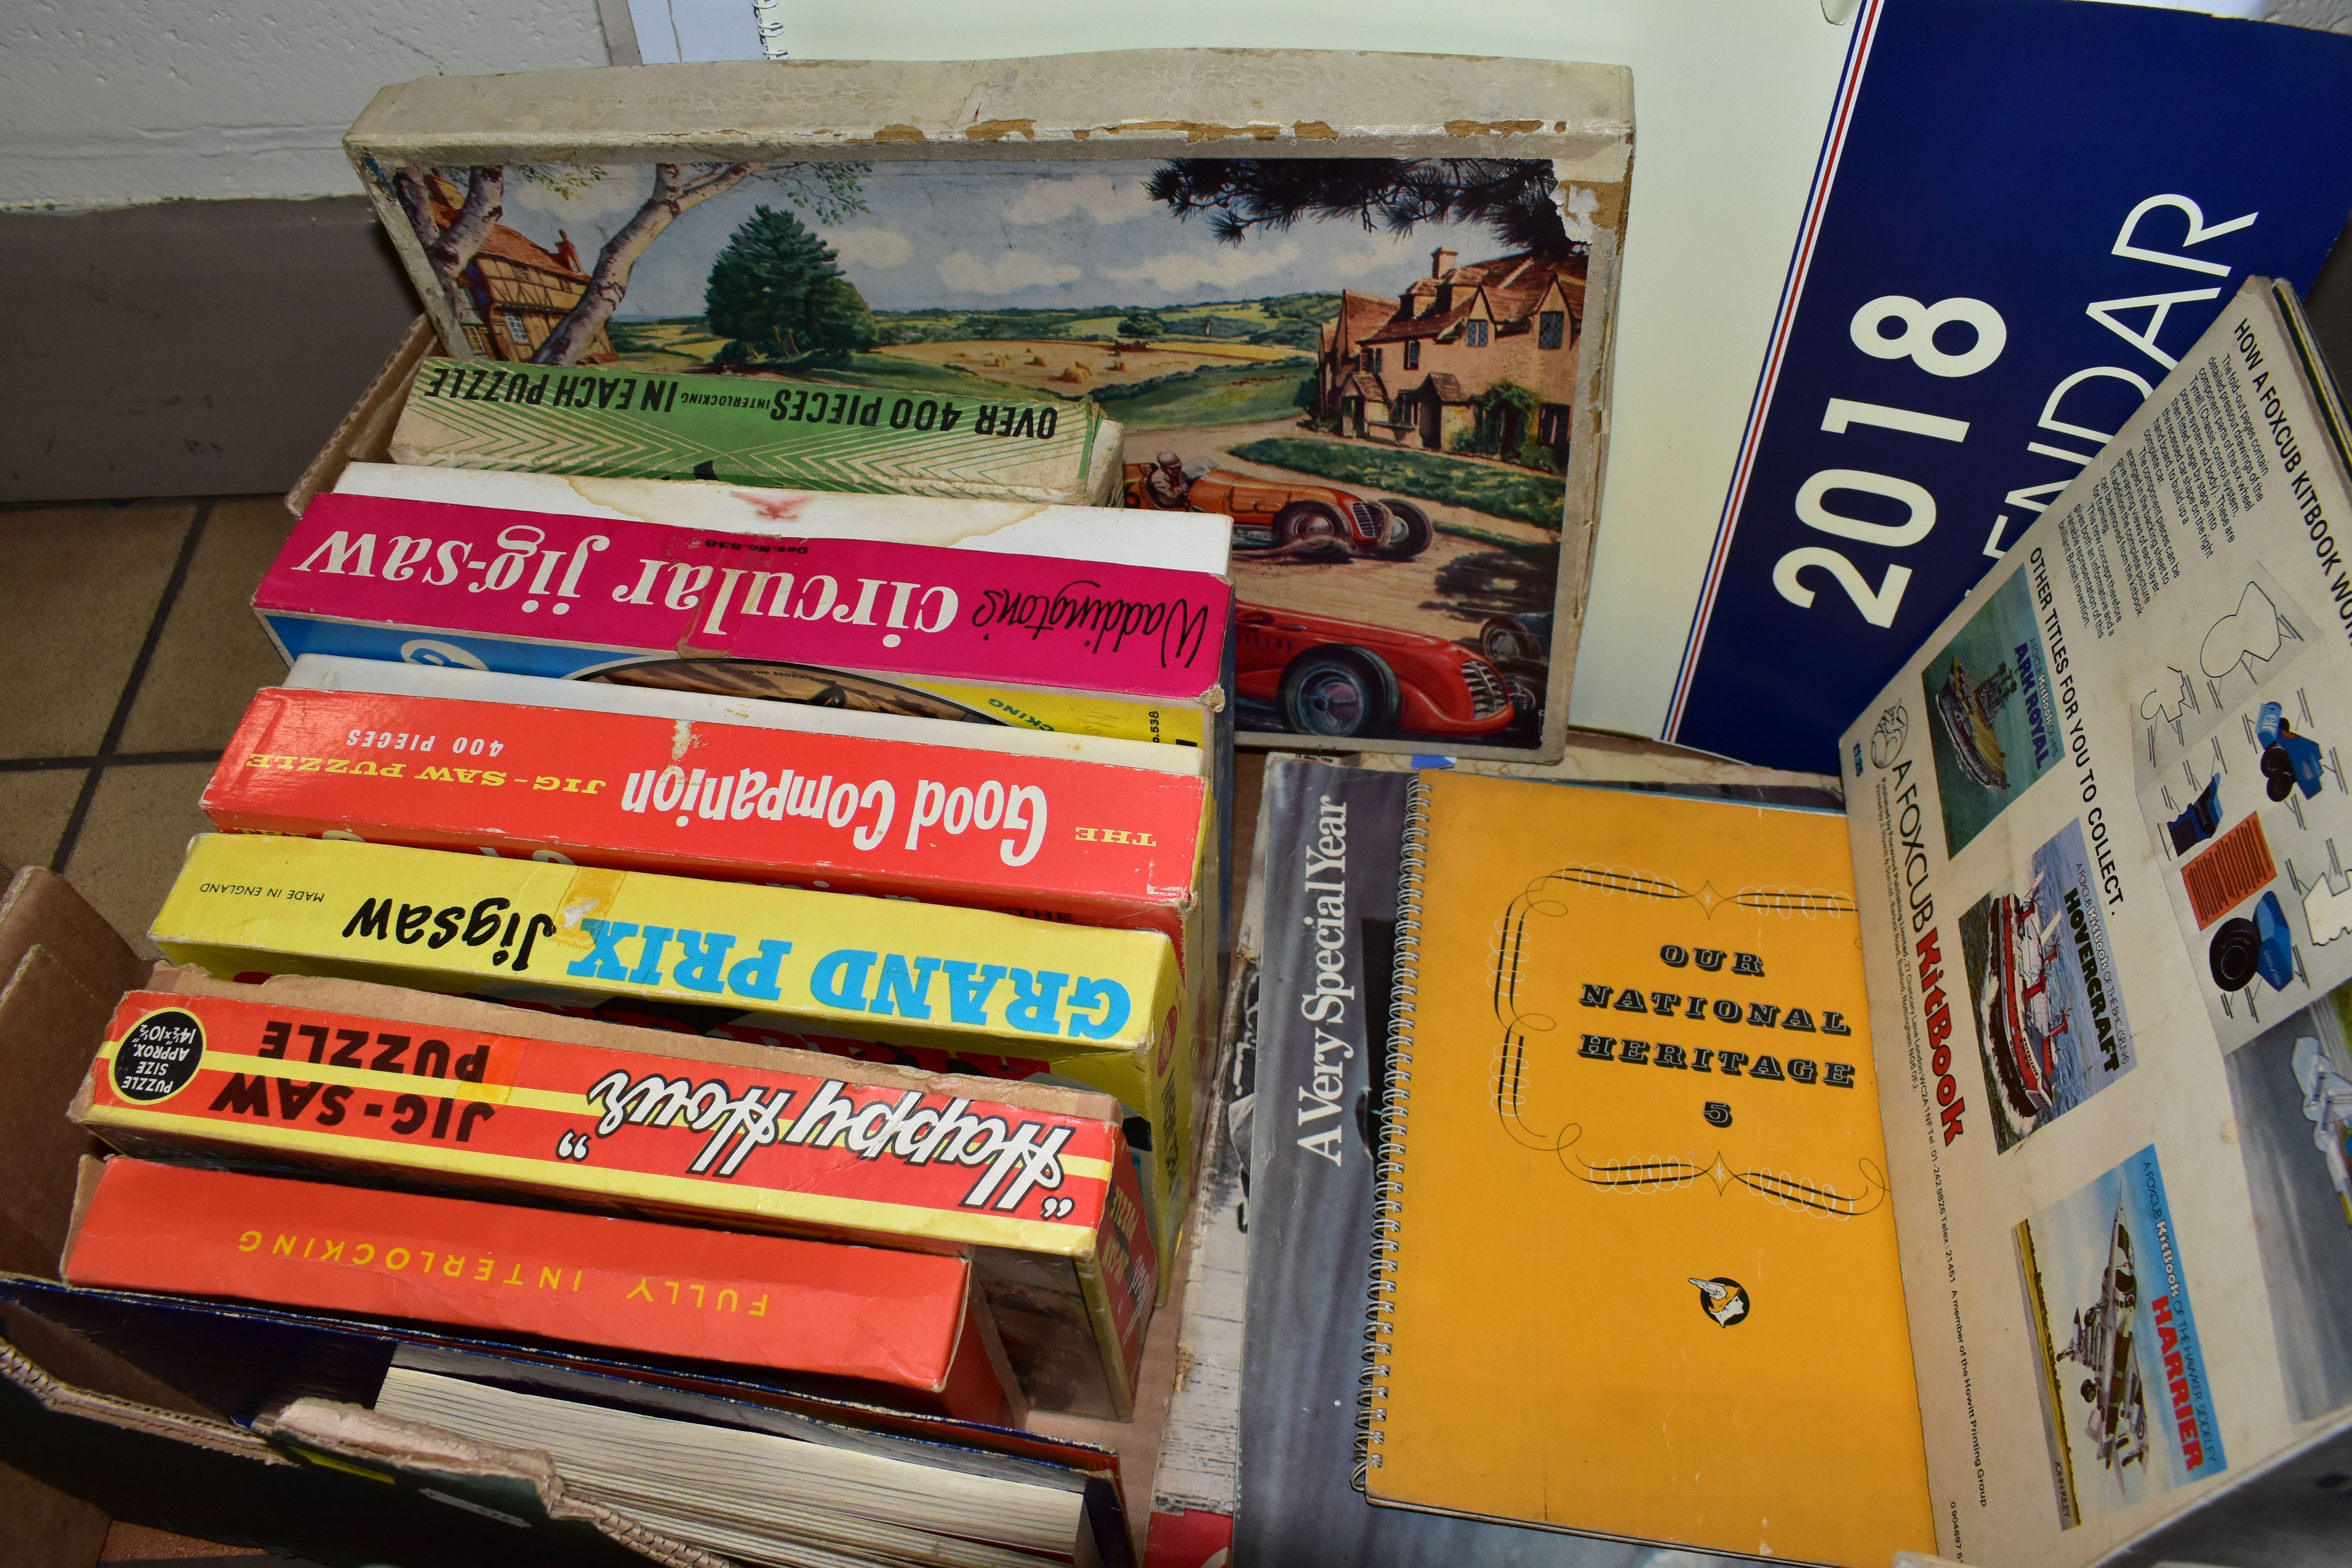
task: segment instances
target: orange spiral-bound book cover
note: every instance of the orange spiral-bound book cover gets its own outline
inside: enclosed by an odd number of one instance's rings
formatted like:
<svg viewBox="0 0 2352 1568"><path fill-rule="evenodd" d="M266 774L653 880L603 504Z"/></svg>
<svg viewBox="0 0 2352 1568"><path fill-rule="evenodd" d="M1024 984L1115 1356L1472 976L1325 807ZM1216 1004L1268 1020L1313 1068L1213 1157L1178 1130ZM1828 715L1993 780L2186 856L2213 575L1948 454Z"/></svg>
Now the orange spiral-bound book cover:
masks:
<svg viewBox="0 0 2352 1568"><path fill-rule="evenodd" d="M1359 1455L1364 1491L1376 1503L1718 1552L1869 1568L1931 1543L1923 1451L1843 820L1830 813L1432 773L1417 781L1407 831Z"/></svg>
<svg viewBox="0 0 2352 1568"><path fill-rule="evenodd" d="M1019 1418L1023 1407L965 1259L114 1158L88 1167L61 1272L73 1285L189 1295L427 1323L582 1344L662 1359L707 1362L864 1385L838 1391L996 1425Z"/></svg>

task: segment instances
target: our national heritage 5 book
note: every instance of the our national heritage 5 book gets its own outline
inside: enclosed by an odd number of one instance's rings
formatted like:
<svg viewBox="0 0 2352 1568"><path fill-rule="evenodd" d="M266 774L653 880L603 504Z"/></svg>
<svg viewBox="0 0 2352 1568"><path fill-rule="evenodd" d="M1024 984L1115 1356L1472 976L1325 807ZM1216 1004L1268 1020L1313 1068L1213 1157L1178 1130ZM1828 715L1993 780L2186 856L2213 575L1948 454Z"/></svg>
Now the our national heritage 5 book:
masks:
<svg viewBox="0 0 2352 1568"><path fill-rule="evenodd" d="M1844 824L1834 813L1438 773L1416 778L1405 831L1381 1163L1371 1219L1370 1317L1357 1462L1373 1503L1722 1552L1874 1568L1933 1539L1895 1236L1903 1205L1888 1183ZM1339 941L1346 921L1317 910L1317 940ZM1337 801L1318 815L1322 851L1339 823Z"/></svg>

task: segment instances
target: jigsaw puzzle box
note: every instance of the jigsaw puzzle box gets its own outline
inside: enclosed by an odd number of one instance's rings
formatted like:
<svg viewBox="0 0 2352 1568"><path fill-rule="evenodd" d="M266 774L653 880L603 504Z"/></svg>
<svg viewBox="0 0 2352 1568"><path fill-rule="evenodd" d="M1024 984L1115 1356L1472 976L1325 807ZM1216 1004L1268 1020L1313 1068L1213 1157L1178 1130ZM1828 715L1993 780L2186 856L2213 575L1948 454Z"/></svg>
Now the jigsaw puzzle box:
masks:
<svg viewBox="0 0 2352 1568"><path fill-rule="evenodd" d="M470 362L463 396L418 400L424 407L480 413L490 388L650 375L702 383L749 419L795 431L824 406L875 411L877 437L925 407L1060 405L1055 438L1115 422L1125 449L1095 472L1148 530L1187 513L1232 516L1243 626L1239 731L1294 748L1557 758L1561 744L1604 464L1613 323L1632 164L1632 74L1624 67L1356 51L1163 50L969 62L790 61L431 78L385 89L352 125L344 146L432 320L442 355ZM343 454L383 458L412 384L447 392L457 377L409 343L301 493L313 493ZM609 469L611 441L551 447L530 465L570 471ZM398 456L425 462L514 462L439 438L398 443Z"/></svg>
<svg viewBox="0 0 2352 1568"><path fill-rule="evenodd" d="M1014 1369L1039 1405L1125 1415L1158 1279L1139 1194L1111 1101L1053 1088L1003 1085L1003 1100L973 1100L970 1081L723 1041L591 1028L594 1045L534 1034L548 1019L374 986L230 985L166 971L155 989L125 995L73 1101L74 1119L122 1152L289 1175L327 1172L489 1197L520 1195L639 1216L971 1257L976 1288L993 1303Z"/></svg>
<svg viewBox="0 0 2352 1568"><path fill-rule="evenodd" d="M278 973L331 974L866 1058L940 1071L1095 1088L1118 1098L1129 1121L1150 1231L1164 1258L1171 1258L1193 1169L1196 1026L1171 942L1159 933L1068 926L949 906L333 840L234 833L197 837L151 934L166 956L226 978Z"/></svg>

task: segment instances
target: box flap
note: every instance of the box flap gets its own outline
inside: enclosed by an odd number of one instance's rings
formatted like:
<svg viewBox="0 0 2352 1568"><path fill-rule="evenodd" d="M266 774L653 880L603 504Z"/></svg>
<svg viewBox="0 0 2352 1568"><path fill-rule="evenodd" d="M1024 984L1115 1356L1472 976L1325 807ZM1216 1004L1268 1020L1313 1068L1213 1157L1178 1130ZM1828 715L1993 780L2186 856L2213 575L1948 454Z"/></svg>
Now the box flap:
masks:
<svg viewBox="0 0 2352 1568"><path fill-rule="evenodd" d="M45 943L25 952L0 991L0 1079L8 1089L0 1099L0 1267L54 1277L70 1216L78 1160L98 1145L66 1116L67 1108L103 1034L116 997L111 986L104 995L89 990Z"/></svg>

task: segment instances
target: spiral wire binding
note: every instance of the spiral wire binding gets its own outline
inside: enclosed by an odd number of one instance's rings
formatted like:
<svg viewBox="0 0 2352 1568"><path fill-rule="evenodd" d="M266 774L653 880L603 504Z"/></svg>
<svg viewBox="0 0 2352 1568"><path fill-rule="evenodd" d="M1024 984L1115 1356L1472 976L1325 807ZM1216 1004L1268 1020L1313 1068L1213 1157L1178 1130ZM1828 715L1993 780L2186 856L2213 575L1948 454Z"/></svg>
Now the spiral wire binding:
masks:
<svg viewBox="0 0 2352 1568"><path fill-rule="evenodd" d="M1370 1277L1356 1420L1356 1452L1350 1484L1365 1490L1369 1470L1381 1467L1386 1411L1388 1360L1400 1236L1404 1131L1410 1115L1412 1026L1416 1005L1423 879L1427 847L1427 786L1417 774L1409 787L1405 825L1401 846L1401 868L1381 1146L1375 1172Z"/></svg>
<svg viewBox="0 0 2352 1568"><path fill-rule="evenodd" d="M790 58L784 37L786 24L782 17L783 0L751 0L762 54L768 60L784 60Z"/></svg>

